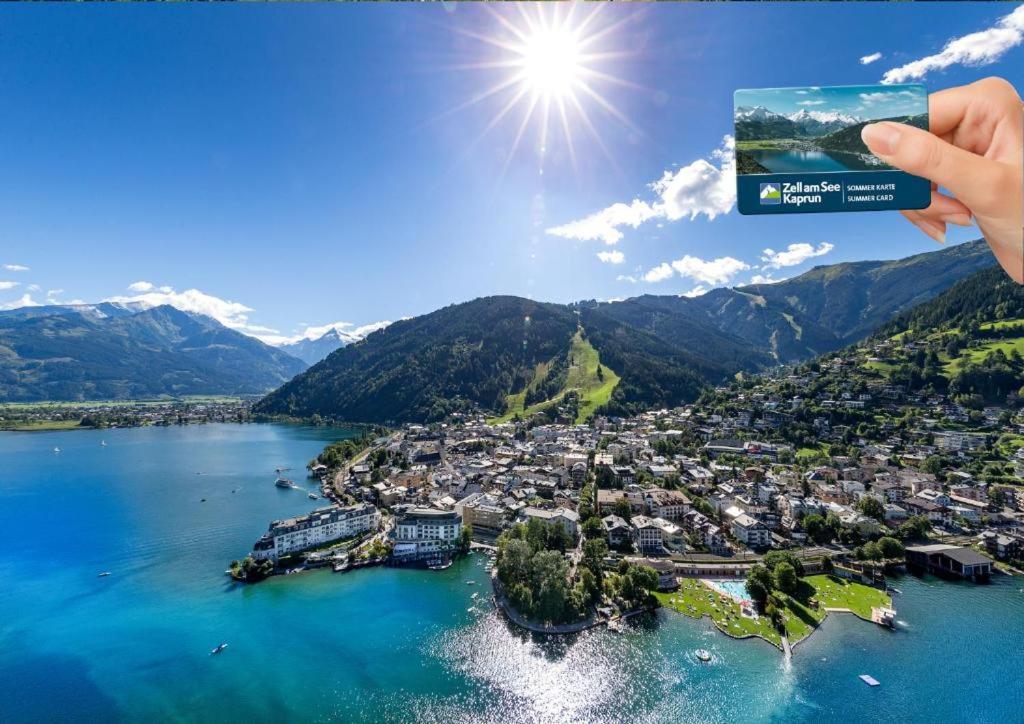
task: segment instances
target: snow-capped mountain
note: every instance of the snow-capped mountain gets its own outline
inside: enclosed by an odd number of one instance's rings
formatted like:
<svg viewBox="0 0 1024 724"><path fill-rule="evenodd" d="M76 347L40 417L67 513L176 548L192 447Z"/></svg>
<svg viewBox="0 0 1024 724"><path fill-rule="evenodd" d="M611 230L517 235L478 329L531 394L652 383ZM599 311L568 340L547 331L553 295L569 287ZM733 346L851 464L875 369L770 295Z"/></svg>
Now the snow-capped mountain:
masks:
<svg viewBox="0 0 1024 724"><path fill-rule="evenodd" d="M836 111L819 111L803 109L787 116L787 118L798 126L805 135L820 136L862 122L858 117Z"/></svg>
<svg viewBox="0 0 1024 724"><path fill-rule="evenodd" d="M785 117L772 111L762 106L741 106L736 109L735 116L737 120L758 121L762 121Z"/></svg>
<svg viewBox="0 0 1024 724"><path fill-rule="evenodd" d="M320 337L304 338L278 345L279 348L311 365L315 364L325 358L335 350L362 340L369 334L388 325L390 322L381 322L344 330L333 327Z"/></svg>
<svg viewBox="0 0 1024 724"><path fill-rule="evenodd" d="M803 109L786 115L774 112L763 106L739 106L735 112L736 136L738 140L781 139L785 138L820 137L862 122L861 118L841 112Z"/></svg>
<svg viewBox="0 0 1024 724"><path fill-rule="evenodd" d="M837 111L819 111L802 109L787 116L792 121L800 123L805 122L810 119L822 123L841 123L845 125L851 125L859 123L864 119Z"/></svg>

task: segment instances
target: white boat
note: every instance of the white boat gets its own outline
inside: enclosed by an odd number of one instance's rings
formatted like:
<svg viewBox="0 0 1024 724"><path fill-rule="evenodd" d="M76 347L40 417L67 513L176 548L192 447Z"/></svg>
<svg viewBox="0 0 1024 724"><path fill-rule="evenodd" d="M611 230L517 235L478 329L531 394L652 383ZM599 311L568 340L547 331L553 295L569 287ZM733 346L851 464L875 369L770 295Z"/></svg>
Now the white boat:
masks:
<svg viewBox="0 0 1024 724"><path fill-rule="evenodd" d="M705 649L699 649L695 651L695 656L702 662L708 662L711 660L711 656L710 652Z"/></svg>
<svg viewBox="0 0 1024 724"><path fill-rule="evenodd" d="M319 497L316 493L310 492L308 494L308 498L315 500Z"/></svg>
<svg viewBox="0 0 1024 724"><path fill-rule="evenodd" d="M59 447L54 447L53 450L54 453L60 453L61 451Z"/></svg>
<svg viewBox="0 0 1024 724"><path fill-rule="evenodd" d="M211 650L210 655L215 655L220 653L227 648L228 644L227 643L223 643Z"/></svg>
<svg viewBox="0 0 1024 724"><path fill-rule="evenodd" d="M275 481L275 486L282 488L292 488L294 484L291 480L283 477L278 477Z"/></svg>
<svg viewBox="0 0 1024 724"><path fill-rule="evenodd" d="M107 571L105 571L98 574L98 577L106 577L111 575L111 572Z"/></svg>
<svg viewBox="0 0 1024 724"><path fill-rule="evenodd" d="M868 685L872 687L876 687L880 685L880 682L873 677L867 674L863 674L858 677Z"/></svg>
<svg viewBox="0 0 1024 724"><path fill-rule="evenodd" d="M101 441L100 445L105 447L108 444L104 441Z"/></svg>

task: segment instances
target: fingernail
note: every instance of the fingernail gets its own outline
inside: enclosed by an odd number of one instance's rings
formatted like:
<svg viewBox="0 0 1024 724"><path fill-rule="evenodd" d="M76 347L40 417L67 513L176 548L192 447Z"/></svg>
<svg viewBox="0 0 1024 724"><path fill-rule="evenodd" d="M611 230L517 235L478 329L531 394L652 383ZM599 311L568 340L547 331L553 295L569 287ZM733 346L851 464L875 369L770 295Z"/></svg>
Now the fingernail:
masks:
<svg viewBox="0 0 1024 724"><path fill-rule="evenodd" d="M954 224L960 226L970 226L972 223L972 217L970 214L958 213L942 215L939 218L944 222Z"/></svg>
<svg viewBox="0 0 1024 724"><path fill-rule="evenodd" d="M941 244L946 244L946 234L945 229L936 223L923 219L914 222L919 228L931 238Z"/></svg>
<svg viewBox="0 0 1024 724"><path fill-rule="evenodd" d="M895 124L881 123L874 123L863 126L861 134L863 142L874 152L881 155L892 155L896 150L901 135Z"/></svg>

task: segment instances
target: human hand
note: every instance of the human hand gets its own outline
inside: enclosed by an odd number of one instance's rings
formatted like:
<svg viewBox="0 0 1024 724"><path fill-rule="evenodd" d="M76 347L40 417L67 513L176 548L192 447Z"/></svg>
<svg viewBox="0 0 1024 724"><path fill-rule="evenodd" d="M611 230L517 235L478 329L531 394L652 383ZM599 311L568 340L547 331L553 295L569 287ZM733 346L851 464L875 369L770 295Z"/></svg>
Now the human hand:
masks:
<svg viewBox="0 0 1024 724"><path fill-rule="evenodd" d="M1016 282L1024 283L1024 121L1024 110L1020 97L1012 85L1003 79L991 77L963 86L940 91L929 96L930 132L899 123L883 122L868 124L862 131L862 138L872 153L890 165L932 182L931 204L925 210L900 212L933 239L944 243L947 223L968 227L974 218L1000 264ZM939 185L952 192L955 198L939 193Z"/></svg>

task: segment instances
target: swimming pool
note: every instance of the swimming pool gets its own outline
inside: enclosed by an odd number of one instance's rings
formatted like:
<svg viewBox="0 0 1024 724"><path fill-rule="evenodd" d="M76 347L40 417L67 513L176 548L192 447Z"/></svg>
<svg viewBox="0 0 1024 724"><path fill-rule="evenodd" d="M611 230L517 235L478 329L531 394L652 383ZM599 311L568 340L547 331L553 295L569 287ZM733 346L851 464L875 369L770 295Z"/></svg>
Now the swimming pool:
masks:
<svg viewBox="0 0 1024 724"><path fill-rule="evenodd" d="M707 580L704 582L721 594L731 597L739 601L749 600L750 597L746 589L746 584L745 580Z"/></svg>

